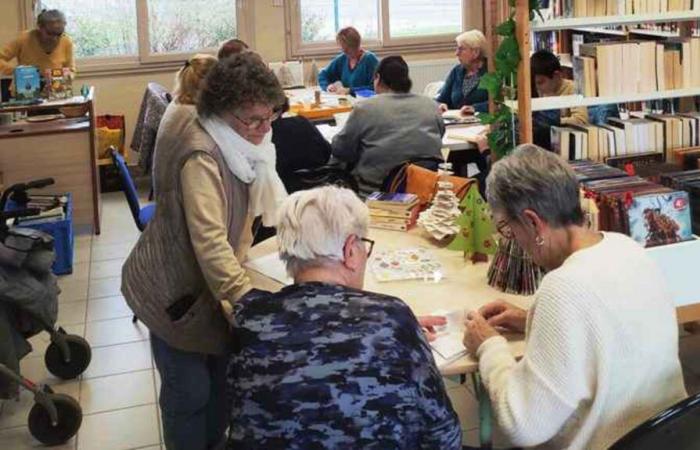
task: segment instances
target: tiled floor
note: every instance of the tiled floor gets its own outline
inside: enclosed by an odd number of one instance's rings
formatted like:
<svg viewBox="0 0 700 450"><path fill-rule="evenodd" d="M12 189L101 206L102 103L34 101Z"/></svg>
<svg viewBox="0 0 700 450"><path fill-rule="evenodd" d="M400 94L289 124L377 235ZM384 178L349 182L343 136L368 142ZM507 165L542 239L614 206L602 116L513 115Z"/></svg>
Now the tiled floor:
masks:
<svg viewBox="0 0 700 450"><path fill-rule="evenodd" d="M84 413L84 420L77 438L58 449L95 450L161 449L162 437L157 399L158 376L154 369L147 331L141 324L132 324L130 311L120 294L120 271L123 261L139 235L121 193L103 195L103 233L99 236L81 236L76 239L74 273L59 280L61 288L59 322L68 332L84 336L91 344L93 351L91 366L77 381L63 382L52 377L46 370L42 356L49 342L45 333L33 338L34 351L22 361L23 374L34 381L48 383L58 392L66 393L79 400ZM25 391L18 402L5 402L0 413L0 448L10 450L36 449L40 445L31 438L26 426L26 417L33 400ZM476 428L478 421L475 398L470 388L446 379L449 394L460 417L466 444L477 446L478 434ZM700 392L700 334L688 335L684 333L681 343L681 352L689 392ZM496 443L505 443L496 435Z"/></svg>

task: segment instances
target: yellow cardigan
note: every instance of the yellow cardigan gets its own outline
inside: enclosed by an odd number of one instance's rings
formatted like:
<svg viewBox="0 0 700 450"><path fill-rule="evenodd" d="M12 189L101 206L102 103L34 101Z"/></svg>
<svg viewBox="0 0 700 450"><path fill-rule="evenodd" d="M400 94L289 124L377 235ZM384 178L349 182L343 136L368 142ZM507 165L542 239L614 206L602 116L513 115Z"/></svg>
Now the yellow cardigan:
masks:
<svg viewBox="0 0 700 450"><path fill-rule="evenodd" d="M6 75L11 75L14 69L14 65L10 63L13 59L17 58L17 64L22 65L30 65L37 66L42 72L47 69L61 68L68 67L75 75L76 69L72 41L66 34L62 35L56 48L50 53L46 53L41 46L37 30L33 30L22 32L17 39L5 45L0 51L0 73Z"/></svg>

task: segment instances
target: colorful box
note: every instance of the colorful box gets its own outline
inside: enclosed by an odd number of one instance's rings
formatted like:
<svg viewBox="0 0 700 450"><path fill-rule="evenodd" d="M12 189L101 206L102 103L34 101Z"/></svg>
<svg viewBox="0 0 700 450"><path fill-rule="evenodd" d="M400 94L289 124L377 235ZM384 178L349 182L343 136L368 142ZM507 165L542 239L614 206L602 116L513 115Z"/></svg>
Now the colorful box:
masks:
<svg viewBox="0 0 700 450"><path fill-rule="evenodd" d="M39 71L35 66L17 66L14 71L15 100L31 100L40 97L41 91L41 79Z"/></svg>

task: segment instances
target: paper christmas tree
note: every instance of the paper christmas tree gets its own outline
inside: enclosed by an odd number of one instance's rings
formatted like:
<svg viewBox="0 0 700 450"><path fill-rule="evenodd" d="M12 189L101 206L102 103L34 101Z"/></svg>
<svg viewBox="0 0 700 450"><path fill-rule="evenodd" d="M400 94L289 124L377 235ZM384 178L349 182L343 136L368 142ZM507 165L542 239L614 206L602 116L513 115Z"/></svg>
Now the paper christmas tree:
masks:
<svg viewBox="0 0 700 450"><path fill-rule="evenodd" d="M523 295L533 295L537 289L544 274L544 270L533 262L530 256L513 240L501 239L498 246L498 250L489 268L488 275L488 284L493 287L507 293Z"/></svg>
<svg viewBox="0 0 700 450"><path fill-rule="evenodd" d="M438 192L434 195L432 206L420 214L417 223L432 237L437 240L442 240L448 237L453 236L459 232L460 228L456 221L460 214L459 205L459 200L452 190L453 184L447 181L438 181Z"/></svg>
<svg viewBox="0 0 700 450"><path fill-rule="evenodd" d="M487 255L496 253L497 245L493 237L495 231L491 218L489 207L481 196L474 183L467 192L460 205L462 213L457 219L456 222L460 229L457 235L447 248L453 250L460 250L464 252L465 260L468 256L474 263L479 262L484 262L488 260Z"/></svg>

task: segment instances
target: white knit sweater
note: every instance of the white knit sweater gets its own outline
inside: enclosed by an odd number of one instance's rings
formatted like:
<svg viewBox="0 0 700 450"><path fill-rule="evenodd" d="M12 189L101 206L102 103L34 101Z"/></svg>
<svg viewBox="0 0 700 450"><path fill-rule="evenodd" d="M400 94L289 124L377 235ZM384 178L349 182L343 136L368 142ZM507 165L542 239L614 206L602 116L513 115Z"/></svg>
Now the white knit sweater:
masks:
<svg viewBox="0 0 700 450"><path fill-rule="evenodd" d="M686 396L678 353L678 337L675 311L660 271L637 243L625 236L606 232L601 243L572 254L562 266L546 275L528 314L526 335L527 345L523 359L517 363L509 352L504 337L495 337L484 342L478 350L480 371L493 403L494 415L504 433L515 445L527 447L594 450L605 449L637 425Z"/></svg>

